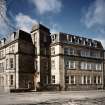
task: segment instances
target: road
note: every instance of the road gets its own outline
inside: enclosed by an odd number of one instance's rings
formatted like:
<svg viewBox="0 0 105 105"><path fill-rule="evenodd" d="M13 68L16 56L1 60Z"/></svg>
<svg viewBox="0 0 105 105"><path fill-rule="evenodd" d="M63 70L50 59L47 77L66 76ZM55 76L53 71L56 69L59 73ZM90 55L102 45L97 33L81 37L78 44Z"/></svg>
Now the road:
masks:
<svg viewBox="0 0 105 105"><path fill-rule="evenodd" d="M35 92L19 93L5 93L0 94L0 105L105 105L105 91L101 90L99 91L95 91L95 90L93 91L68 91L64 92L66 91L58 92Z"/></svg>

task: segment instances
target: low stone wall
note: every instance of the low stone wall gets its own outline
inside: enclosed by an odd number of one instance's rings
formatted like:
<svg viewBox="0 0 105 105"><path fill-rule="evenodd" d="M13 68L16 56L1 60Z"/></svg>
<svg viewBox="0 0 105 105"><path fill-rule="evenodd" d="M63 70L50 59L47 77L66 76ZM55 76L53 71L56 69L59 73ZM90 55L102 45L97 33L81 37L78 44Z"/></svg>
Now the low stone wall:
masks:
<svg viewBox="0 0 105 105"><path fill-rule="evenodd" d="M75 90L79 91L86 90L97 90L102 89L102 85L85 85L79 84L81 85L77 85L73 84L75 85L66 85L65 88L66 91Z"/></svg>
<svg viewBox="0 0 105 105"><path fill-rule="evenodd" d="M20 92L30 92L32 90L30 89L26 89L22 88L24 89L20 88L22 89L11 89L10 92L17 92L15 93Z"/></svg>
<svg viewBox="0 0 105 105"><path fill-rule="evenodd" d="M50 84L52 85L48 85L44 86L43 90L50 91L60 91L60 85L58 84Z"/></svg>

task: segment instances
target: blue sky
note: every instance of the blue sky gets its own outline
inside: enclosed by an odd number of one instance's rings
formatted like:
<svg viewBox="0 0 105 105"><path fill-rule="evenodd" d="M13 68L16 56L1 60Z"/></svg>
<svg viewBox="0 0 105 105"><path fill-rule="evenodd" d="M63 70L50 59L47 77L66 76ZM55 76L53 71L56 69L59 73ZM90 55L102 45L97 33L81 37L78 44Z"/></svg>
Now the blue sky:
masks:
<svg viewBox="0 0 105 105"><path fill-rule="evenodd" d="M103 38L105 35L105 9L104 11L105 4L105 0L7 0L6 7L5 5L4 15L6 18L9 24L11 24L18 29L19 28L24 30L28 32L30 32L32 25L39 22L45 25L50 28L51 32L56 32L60 31L62 32L69 33L95 39L101 40L104 45L105 43L105 42ZM0 19L2 24L0 26L0 33L4 35L9 33L10 32L15 31L9 27L8 27L3 19ZM5 27L5 31L4 29Z"/></svg>

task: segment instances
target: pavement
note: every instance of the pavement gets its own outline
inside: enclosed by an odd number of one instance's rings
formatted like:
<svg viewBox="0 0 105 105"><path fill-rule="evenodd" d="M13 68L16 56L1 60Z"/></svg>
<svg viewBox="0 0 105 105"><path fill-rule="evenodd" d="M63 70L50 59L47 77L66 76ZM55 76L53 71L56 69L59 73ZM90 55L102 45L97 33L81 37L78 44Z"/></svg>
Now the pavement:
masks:
<svg viewBox="0 0 105 105"><path fill-rule="evenodd" d="M48 92L34 92L18 93L1 93L0 96L0 105L105 105L105 90L92 90L94 91L90 90L92 91L64 91Z"/></svg>

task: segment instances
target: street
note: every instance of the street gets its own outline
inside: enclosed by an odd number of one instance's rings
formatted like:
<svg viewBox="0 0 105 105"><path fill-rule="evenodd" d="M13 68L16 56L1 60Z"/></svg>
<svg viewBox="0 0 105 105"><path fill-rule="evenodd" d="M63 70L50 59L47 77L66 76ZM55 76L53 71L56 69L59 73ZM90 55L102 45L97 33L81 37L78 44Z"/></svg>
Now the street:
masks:
<svg viewBox="0 0 105 105"><path fill-rule="evenodd" d="M99 91L95 91L95 90L93 91L68 91L64 92L66 91L52 92L35 92L19 93L5 93L0 94L0 105L105 105L105 91L101 90Z"/></svg>

